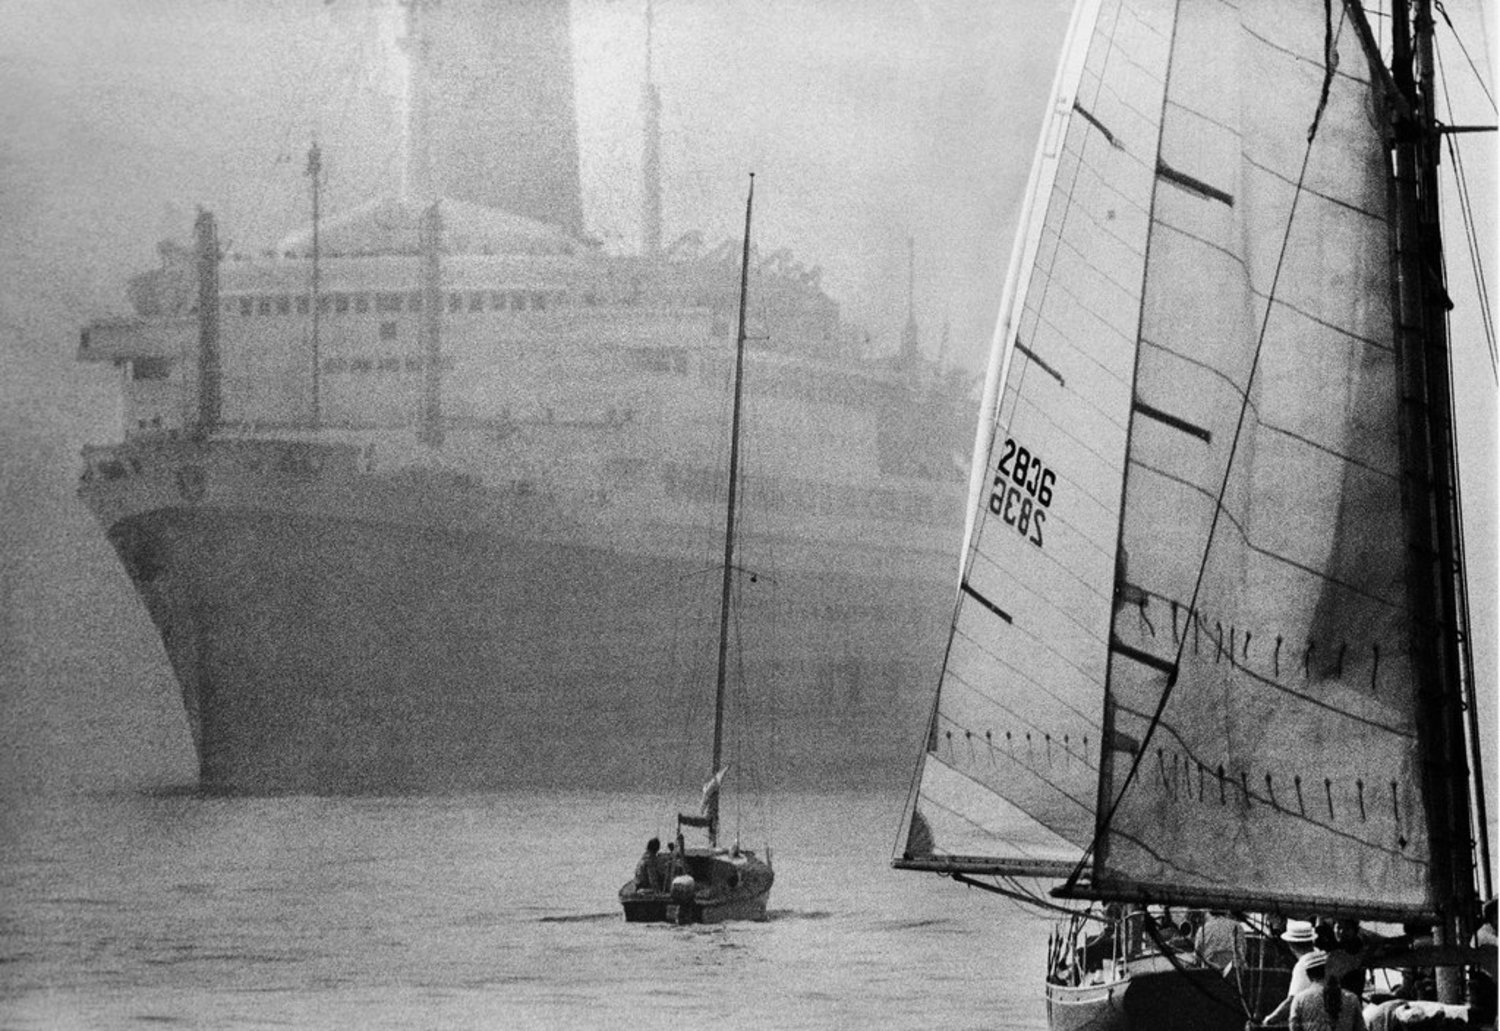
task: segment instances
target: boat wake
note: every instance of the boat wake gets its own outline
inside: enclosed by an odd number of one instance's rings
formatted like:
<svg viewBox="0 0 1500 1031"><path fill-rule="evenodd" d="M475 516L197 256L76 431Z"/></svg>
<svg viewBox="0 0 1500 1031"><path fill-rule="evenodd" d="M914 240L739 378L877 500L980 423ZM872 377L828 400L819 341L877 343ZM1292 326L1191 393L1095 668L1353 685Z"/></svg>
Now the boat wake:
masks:
<svg viewBox="0 0 1500 1031"><path fill-rule="evenodd" d="M788 909L776 909L767 911L767 919L771 921L780 921L803 920L807 921L828 919L834 916L834 912L817 910L803 911Z"/></svg>
<svg viewBox="0 0 1500 1031"><path fill-rule="evenodd" d="M584 923L610 921L619 921L619 915L612 911L591 913L544 916L538 918L539 923Z"/></svg>

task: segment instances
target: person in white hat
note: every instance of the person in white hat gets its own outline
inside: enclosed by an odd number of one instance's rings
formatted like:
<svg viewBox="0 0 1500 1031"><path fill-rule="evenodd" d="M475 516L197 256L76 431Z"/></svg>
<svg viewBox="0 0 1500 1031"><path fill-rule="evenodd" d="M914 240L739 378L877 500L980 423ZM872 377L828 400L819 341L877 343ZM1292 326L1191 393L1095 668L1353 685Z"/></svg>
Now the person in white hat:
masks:
<svg viewBox="0 0 1500 1031"><path fill-rule="evenodd" d="M1281 938L1296 956L1286 997L1262 1022L1268 1025L1285 1023L1289 1015L1293 1000L1298 993L1311 986L1312 980L1308 972L1309 966L1326 961L1326 953L1315 948L1316 934L1314 926L1309 920L1289 920Z"/></svg>

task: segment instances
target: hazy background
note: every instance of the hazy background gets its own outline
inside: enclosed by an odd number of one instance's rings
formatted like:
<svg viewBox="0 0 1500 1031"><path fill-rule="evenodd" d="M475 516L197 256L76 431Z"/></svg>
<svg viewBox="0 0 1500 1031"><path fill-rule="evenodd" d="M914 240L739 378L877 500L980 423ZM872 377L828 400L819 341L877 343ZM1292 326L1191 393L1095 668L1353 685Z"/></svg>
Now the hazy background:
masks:
<svg viewBox="0 0 1500 1031"><path fill-rule="evenodd" d="M387 128L400 78L391 65L392 18L364 0L8 0L0 6L0 614L0 793L190 782L195 770L185 719L160 644L100 533L73 494L82 444L117 436L112 371L73 362L78 329L92 318L124 311L125 276L154 264L157 239L186 236L196 206L210 207L235 250L263 248L307 217L306 148L316 135L329 168L325 207L335 212L393 188L401 154ZM1060 0L668 0L657 4L654 71L663 99L664 240L698 228L711 244L739 234L746 172L758 172L756 230L762 253L787 246L803 264L821 266L825 288L879 348L894 349L907 311L908 237L915 241L914 303L925 350L978 368L988 348L1018 206L1071 3ZM575 0L573 36L586 227L612 250L631 252L639 245L640 82L645 62L641 0ZM1495 375L1491 359L1469 321L1458 323L1460 401L1476 648L1486 728L1495 725ZM1481 237L1494 274L1494 148L1478 145L1465 160L1471 189L1483 203ZM1496 117L1460 54L1445 55L1461 122L1493 124ZM1458 245L1449 267L1459 303L1470 302L1472 275ZM1489 68L1483 33L1469 33L1470 57ZM1476 6L1448 3L1455 21L1474 23Z"/></svg>

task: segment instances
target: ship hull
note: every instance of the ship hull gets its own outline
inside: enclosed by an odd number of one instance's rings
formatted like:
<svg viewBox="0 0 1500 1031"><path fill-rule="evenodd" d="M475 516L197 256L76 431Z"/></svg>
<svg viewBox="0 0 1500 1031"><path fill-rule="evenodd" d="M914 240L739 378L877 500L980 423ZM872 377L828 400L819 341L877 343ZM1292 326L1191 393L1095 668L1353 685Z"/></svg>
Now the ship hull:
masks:
<svg viewBox="0 0 1500 1031"><path fill-rule="evenodd" d="M497 519L482 497L465 516L446 493L381 505L354 496L329 464L330 489L283 493L274 484L255 490L217 457L191 462L179 457L115 482L85 484L85 491L160 634L183 694L205 790L233 793L375 793L450 791L540 785L607 786L659 784L662 757L678 751L692 720L706 718L711 665L696 684L686 641L701 634L700 613L711 611L717 586L691 560L560 541L557 513L542 508ZM775 749L778 778L793 786L879 783L901 769L912 707L935 675L936 639L925 649L905 635L882 651L865 643L852 655L840 627L816 618L850 599L878 598L886 588L862 576L821 571L780 577L804 618L784 620L776 637L749 632L741 664L746 682L763 692L760 717L746 731ZM936 576L929 586L905 585L906 604L942 606L943 586ZM867 627L866 641L891 638L902 615L890 612L891 634Z"/></svg>

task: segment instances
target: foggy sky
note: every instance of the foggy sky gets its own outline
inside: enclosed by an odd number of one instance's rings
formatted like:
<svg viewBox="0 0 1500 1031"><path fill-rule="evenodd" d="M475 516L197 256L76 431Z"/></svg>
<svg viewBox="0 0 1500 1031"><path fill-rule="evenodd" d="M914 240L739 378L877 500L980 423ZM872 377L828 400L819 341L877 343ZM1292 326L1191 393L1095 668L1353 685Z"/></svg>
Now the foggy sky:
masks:
<svg viewBox="0 0 1500 1031"><path fill-rule="evenodd" d="M368 0L14 0L0 6L0 315L6 374L0 381L0 792L191 781L194 767L185 719L159 641L97 528L73 494L80 446L117 437L112 371L74 363L77 330L92 318L124 311L125 276L154 264L157 239L186 235L196 206L213 209L233 246L256 250L306 220L305 148L317 136L330 172L326 206L336 211L393 188L400 156L386 128L395 98ZM737 236L746 172L757 172L757 239L765 252L788 246L803 264L819 266L845 317L893 348L907 309L907 238L916 241L915 307L929 354L949 323L951 356L976 368L988 348L1017 211L1070 6L1063 0L664 0L657 5L655 75L663 97L665 240L697 228L712 242ZM585 226L611 249L630 253L639 244L640 79L645 60L641 2L634 0L575 0L573 11ZM1495 379L1480 345L1460 356L1468 522L1484 530L1469 541L1482 691L1492 696L1495 682ZM1493 195L1493 162L1473 187ZM1454 260L1455 294L1470 272ZM1485 107L1467 120L1494 122Z"/></svg>

